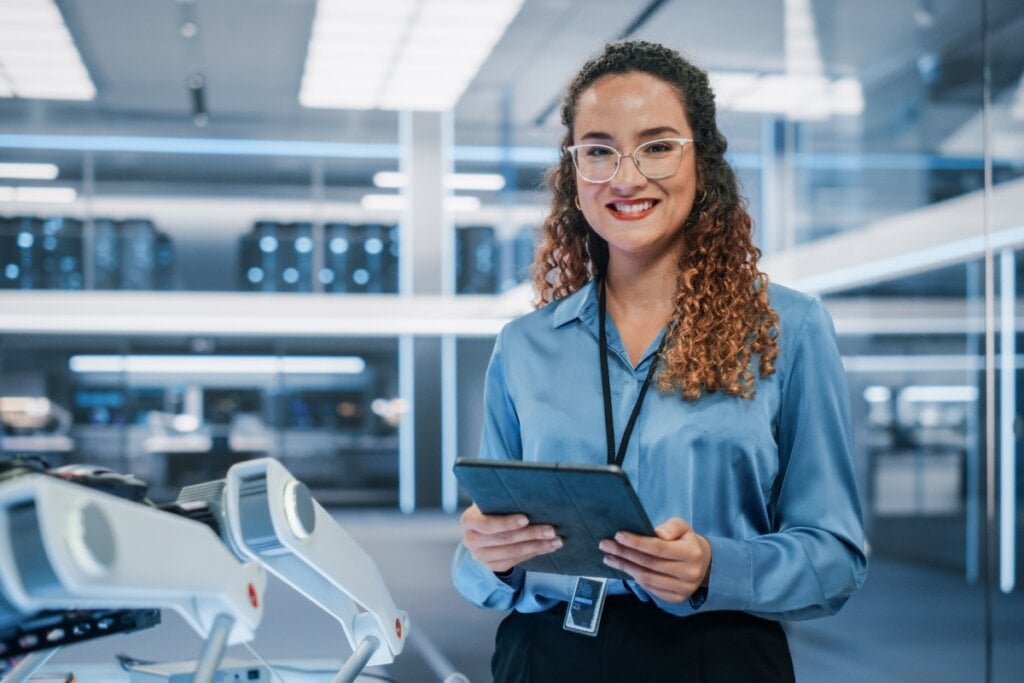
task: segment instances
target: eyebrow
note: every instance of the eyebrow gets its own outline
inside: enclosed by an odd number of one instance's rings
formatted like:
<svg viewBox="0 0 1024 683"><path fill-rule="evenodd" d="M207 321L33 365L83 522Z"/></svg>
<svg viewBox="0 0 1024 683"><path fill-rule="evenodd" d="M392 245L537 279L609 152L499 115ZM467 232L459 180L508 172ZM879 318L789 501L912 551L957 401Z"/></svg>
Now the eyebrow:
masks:
<svg viewBox="0 0 1024 683"><path fill-rule="evenodd" d="M659 126L641 130L636 133L636 137L641 138L647 138L668 133L678 135L680 134L678 130L671 126ZM580 137L580 139L594 139L608 141L614 140L614 136L609 133L600 131L590 131Z"/></svg>

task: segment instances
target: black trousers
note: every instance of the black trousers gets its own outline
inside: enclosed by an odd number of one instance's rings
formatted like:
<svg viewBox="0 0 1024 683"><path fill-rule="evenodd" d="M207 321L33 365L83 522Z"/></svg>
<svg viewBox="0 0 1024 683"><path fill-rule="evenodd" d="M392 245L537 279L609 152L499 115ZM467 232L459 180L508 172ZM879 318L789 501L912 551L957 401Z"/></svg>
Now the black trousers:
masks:
<svg viewBox="0 0 1024 683"><path fill-rule="evenodd" d="M709 612L682 618L671 615L632 596L608 596L597 637L590 637L562 629L565 606L540 613L511 613L498 627L492 668L495 683L649 682L740 683L793 683L795 678L787 640L780 624L741 612Z"/></svg>

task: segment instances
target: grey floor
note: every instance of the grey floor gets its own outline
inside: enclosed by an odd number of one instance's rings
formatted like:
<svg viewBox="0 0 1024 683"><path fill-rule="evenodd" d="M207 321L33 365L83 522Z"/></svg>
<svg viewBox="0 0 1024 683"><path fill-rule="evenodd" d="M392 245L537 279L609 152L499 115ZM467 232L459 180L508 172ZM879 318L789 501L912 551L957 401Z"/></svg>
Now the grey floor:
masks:
<svg viewBox="0 0 1024 683"><path fill-rule="evenodd" d="M874 556L867 585L834 617L787 625L799 681L806 683L874 683L899 682L961 683L984 680L984 594L980 586L968 586L959 576ZM434 512L405 517L395 512L347 511L337 514L345 529L374 557L398 605L411 615L411 635L405 650L391 666L370 669L368 673L404 683L439 680L456 670L475 682L489 682L489 660L495 629L502 615L471 607L453 590L448 579L448 562L461 533L456 517ZM283 584L272 582L265 597L266 611L253 648L267 659L342 659L350 653L338 624ZM164 613L164 623L152 630L79 644L59 652L48 668L73 670L76 663L111 661L115 652L160 661L196 658L202 642L174 613ZM1024 598L1018 593L996 596L993 682L1024 681ZM251 659L249 652L235 646L228 655Z"/></svg>

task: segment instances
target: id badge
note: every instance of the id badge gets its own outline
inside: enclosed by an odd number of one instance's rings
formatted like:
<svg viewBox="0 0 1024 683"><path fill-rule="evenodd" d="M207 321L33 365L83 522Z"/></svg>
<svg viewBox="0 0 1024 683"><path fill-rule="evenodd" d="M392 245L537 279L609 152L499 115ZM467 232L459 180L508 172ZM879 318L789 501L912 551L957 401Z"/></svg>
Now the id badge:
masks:
<svg viewBox="0 0 1024 683"><path fill-rule="evenodd" d="M607 578L577 577L575 587L565 615L563 629L593 637L597 635L606 595Z"/></svg>

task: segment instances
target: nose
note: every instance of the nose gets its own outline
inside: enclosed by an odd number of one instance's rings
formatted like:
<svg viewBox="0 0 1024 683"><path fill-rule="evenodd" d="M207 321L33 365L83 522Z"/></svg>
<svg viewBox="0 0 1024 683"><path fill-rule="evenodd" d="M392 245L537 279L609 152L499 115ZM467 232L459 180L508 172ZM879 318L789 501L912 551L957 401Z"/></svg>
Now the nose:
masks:
<svg viewBox="0 0 1024 683"><path fill-rule="evenodd" d="M622 192L628 192L635 188L642 186L647 180L645 176L640 172L639 167L633 155L623 155L620 160L619 166L611 180L610 183L615 190Z"/></svg>

